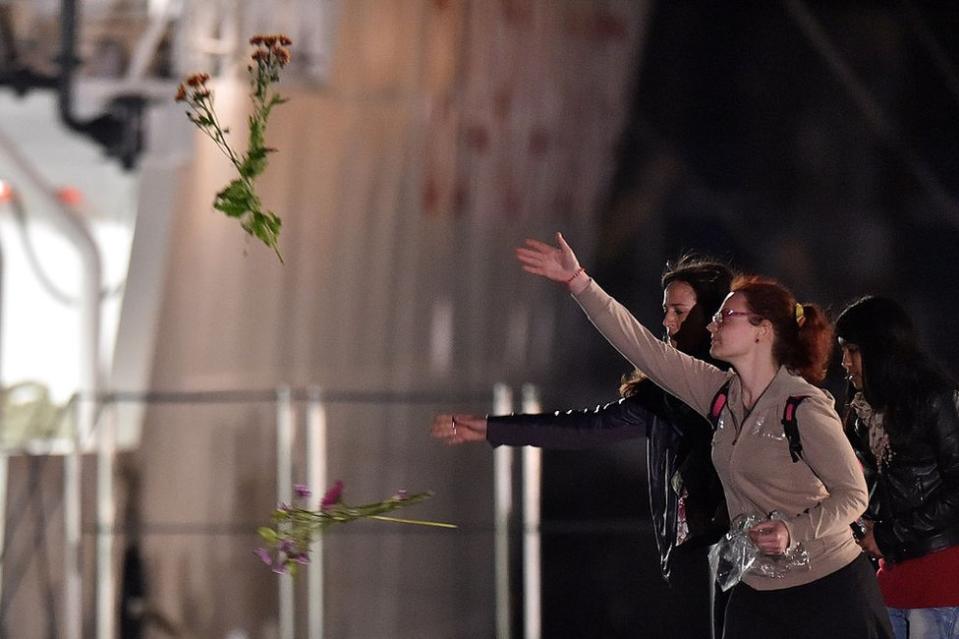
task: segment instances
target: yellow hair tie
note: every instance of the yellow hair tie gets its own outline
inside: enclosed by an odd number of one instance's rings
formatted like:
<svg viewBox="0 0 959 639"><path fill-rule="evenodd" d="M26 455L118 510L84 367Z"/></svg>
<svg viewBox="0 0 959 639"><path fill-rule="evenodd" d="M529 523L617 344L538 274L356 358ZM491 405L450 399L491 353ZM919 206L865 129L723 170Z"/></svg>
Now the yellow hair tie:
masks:
<svg viewBox="0 0 959 639"><path fill-rule="evenodd" d="M801 329L805 321L804 309L802 304L798 303L795 306L795 317L797 324Z"/></svg>

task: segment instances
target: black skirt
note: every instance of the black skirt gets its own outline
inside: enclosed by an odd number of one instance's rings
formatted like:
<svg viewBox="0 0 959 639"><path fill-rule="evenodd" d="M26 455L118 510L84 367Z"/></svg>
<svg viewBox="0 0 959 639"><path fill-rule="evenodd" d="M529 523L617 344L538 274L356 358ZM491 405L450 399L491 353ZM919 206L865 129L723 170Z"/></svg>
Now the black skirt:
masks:
<svg viewBox="0 0 959 639"><path fill-rule="evenodd" d="M723 639L892 639L893 635L888 614L883 602L873 568L865 555L861 555L844 568L808 584L779 590L760 591L741 583L734 587L727 606Z"/></svg>

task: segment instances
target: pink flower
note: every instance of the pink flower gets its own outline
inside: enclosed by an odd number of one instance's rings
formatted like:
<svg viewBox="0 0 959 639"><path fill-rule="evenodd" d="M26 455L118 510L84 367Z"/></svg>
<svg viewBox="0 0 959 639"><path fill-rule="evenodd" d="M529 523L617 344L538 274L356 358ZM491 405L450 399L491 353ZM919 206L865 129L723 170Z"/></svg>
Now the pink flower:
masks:
<svg viewBox="0 0 959 639"><path fill-rule="evenodd" d="M257 547L253 552L261 561L267 565L273 565L273 559L268 550L261 547Z"/></svg>
<svg viewBox="0 0 959 639"><path fill-rule="evenodd" d="M327 490L323 497L320 505L321 510L325 510L341 501L344 486L342 481L337 480L334 485Z"/></svg>
<svg viewBox="0 0 959 639"><path fill-rule="evenodd" d="M294 484L294 492L297 497L302 498L308 498L312 496L312 492L309 487L303 484Z"/></svg>
<svg viewBox="0 0 959 639"><path fill-rule="evenodd" d="M308 553L299 553L290 557L296 563L300 565L310 565L310 558Z"/></svg>

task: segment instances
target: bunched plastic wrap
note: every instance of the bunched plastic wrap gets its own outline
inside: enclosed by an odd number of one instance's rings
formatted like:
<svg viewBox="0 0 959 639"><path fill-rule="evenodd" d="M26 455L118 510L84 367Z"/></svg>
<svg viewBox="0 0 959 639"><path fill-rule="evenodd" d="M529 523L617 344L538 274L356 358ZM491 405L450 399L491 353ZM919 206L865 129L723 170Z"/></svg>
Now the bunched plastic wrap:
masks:
<svg viewBox="0 0 959 639"><path fill-rule="evenodd" d="M801 543L791 547L784 555L770 555L762 554L750 538L748 531L764 521L785 519L782 514L775 511L768 516L756 514L741 514L731 522L730 529L709 551L709 560L711 573L722 590L727 591L741 581L746 572L772 578L781 578L789 572L794 570L808 568L809 564L808 554Z"/></svg>

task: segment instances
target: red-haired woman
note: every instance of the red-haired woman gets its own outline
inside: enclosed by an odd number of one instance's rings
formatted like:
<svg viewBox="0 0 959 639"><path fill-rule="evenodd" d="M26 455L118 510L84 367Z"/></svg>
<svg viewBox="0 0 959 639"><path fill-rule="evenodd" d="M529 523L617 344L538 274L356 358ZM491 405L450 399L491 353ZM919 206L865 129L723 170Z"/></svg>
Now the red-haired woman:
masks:
<svg viewBox="0 0 959 639"><path fill-rule="evenodd" d="M844 433L831 396L814 385L823 379L832 347L832 328L823 312L814 305L800 305L788 290L771 280L740 277L708 327L712 335L711 356L731 364L729 372L688 356L659 340L586 274L568 245L558 233L556 247L532 239L516 253L526 271L566 285L597 328L639 371L705 417L719 412L712 441L712 459L723 485L731 520L757 516L764 519L747 530L750 538L766 559L755 566L779 565L779 570L750 569L733 589L726 611L725 639L892 638L892 632L871 565L856 543L849 525L867 508L867 492L862 470ZM800 397L802 401L793 405L799 438L785 435L786 406Z"/></svg>
<svg viewBox="0 0 959 639"><path fill-rule="evenodd" d="M440 414L433 420L432 435L451 445L485 441L493 446L533 446L556 449L578 449L640 437L647 437L647 477L649 506L663 579L672 583L683 582L686 593L673 592L677 600L683 598L684 629L692 636L720 637L727 594L714 588L708 565L708 549L729 529L722 487L710 460L710 422L636 372L619 388L624 399L594 408L547 413L494 416ZM714 260L686 255L675 263L669 263L660 281L663 289L663 340L687 354L723 367L723 363L709 357L710 337L707 326L729 292L734 275L729 266Z"/></svg>

